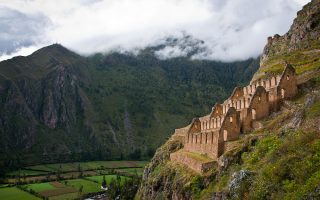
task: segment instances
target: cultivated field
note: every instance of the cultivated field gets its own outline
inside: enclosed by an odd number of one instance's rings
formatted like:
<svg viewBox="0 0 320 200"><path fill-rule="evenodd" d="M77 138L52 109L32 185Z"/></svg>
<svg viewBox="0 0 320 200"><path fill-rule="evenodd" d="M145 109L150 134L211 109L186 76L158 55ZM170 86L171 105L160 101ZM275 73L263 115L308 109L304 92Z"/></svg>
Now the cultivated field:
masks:
<svg viewBox="0 0 320 200"><path fill-rule="evenodd" d="M32 170L48 172L54 172L59 170L64 172L77 171L78 171L80 167L81 170L87 170L106 169L127 168L143 167L148 163L145 161L93 161L89 162L80 162L68 163L50 164L31 166L27 167L24 169Z"/></svg>
<svg viewBox="0 0 320 200"><path fill-rule="evenodd" d="M99 175L101 176L95 176L87 177L86 180L90 180L94 182L99 183L99 185L101 185L103 180L103 175ZM106 175L105 178L107 183L108 183L109 185L113 178L114 180L117 179L117 175ZM122 183L127 179L129 179L129 177L124 176L120 176L121 180L121 184Z"/></svg>
<svg viewBox="0 0 320 200"><path fill-rule="evenodd" d="M7 188L0 188L0 199L3 200L39 200L41 199L37 197L19 189L15 187L9 187Z"/></svg>
<svg viewBox="0 0 320 200"><path fill-rule="evenodd" d="M7 174L8 179L7 180L8 185L0 189L0 200L13 200L17 199L30 200L45 198L51 200L77 199L86 194L92 193L101 192L101 186L104 175L108 185L113 179L116 180L118 175L121 180L121 185L127 179L129 179L133 176L142 174L143 168L147 163L146 161L94 161L90 162L86 162L64 163L29 166L19 170L13 171ZM19 183L19 187L14 186Z"/></svg>

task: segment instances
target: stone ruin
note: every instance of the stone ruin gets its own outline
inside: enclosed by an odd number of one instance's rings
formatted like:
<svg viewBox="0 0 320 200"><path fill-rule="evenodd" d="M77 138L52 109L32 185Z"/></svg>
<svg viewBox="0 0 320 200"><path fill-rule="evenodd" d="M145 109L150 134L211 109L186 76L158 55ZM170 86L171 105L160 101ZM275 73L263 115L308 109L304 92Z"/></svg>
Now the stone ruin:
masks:
<svg viewBox="0 0 320 200"><path fill-rule="evenodd" d="M185 165L198 172L203 173L209 170L215 163L221 155L230 150L231 147L230 142L237 140L241 134L248 132L261 127L260 120L268 116L272 112L279 110L282 102L295 96L297 92L297 83L295 69L288 63L281 75L273 76L263 79L256 80L245 87L236 87L229 98L221 104L216 103L212 109L211 113L205 116L193 119L191 123L187 126L176 130L171 138L179 140L185 145L182 149L169 155L171 160Z"/></svg>

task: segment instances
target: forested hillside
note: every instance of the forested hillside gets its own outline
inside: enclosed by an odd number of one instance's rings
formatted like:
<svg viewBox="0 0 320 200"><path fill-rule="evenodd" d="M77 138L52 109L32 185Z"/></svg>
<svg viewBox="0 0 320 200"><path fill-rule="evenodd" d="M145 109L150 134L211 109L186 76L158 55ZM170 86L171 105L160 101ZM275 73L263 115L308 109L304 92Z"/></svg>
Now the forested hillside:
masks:
<svg viewBox="0 0 320 200"><path fill-rule="evenodd" d="M256 70L258 66L258 60L252 59L245 61L229 63L201 60L192 60L190 56L167 59L159 59L154 54L153 48L148 48L135 55L131 54L111 53L106 55L100 54L84 57L72 52L60 45L56 44L39 50L27 57L17 57L0 63L0 142L2 147L0 154L2 166L13 167L34 163L78 160L113 159L144 159L153 155L155 149L169 137L175 128L187 124L192 116L204 114L214 102L220 101L230 94L232 88L237 85L245 84Z"/></svg>

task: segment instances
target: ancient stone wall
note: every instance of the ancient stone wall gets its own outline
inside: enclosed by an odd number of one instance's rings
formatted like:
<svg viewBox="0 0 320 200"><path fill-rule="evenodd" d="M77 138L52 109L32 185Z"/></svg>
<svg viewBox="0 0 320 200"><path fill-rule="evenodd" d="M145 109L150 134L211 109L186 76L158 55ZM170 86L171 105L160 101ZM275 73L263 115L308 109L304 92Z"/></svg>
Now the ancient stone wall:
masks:
<svg viewBox="0 0 320 200"><path fill-rule="evenodd" d="M191 152L194 152L206 155L212 159L216 159L218 154L219 133L219 132L220 131L217 131L213 132L209 132L201 133L203 132L197 133L189 133L187 137L187 140L185 144L184 149Z"/></svg>
<svg viewBox="0 0 320 200"><path fill-rule="evenodd" d="M287 65L285 69L281 75L274 76L264 79L255 80L245 87L236 87L229 98L222 103L224 104L215 104L210 114L203 117L193 119L191 125L182 129L176 129L176 135L184 135L184 150L190 152L201 154L215 160L225 152L228 150L228 142L238 139L240 134L251 130L258 127L262 124L257 121L269 116L270 112L278 110L283 100L291 98L295 96L297 92L297 82L294 69L291 65ZM184 157L174 155L172 159L189 165L191 163L190 167L198 171L201 171L204 165L200 164L184 155Z"/></svg>
<svg viewBox="0 0 320 200"><path fill-rule="evenodd" d="M282 75L281 79L279 83L278 90L278 94L279 94L281 99L289 99L295 96L297 92L297 82L294 69L290 64L284 71Z"/></svg>
<svg viewBox="0 0 320 200"><path fill-rule="evenodd" d="M240 132L240 116L239 114L234 107L231 107L225 117L223 121L220 132L223 133L223 141L228 141L238 139Z"/></svg>

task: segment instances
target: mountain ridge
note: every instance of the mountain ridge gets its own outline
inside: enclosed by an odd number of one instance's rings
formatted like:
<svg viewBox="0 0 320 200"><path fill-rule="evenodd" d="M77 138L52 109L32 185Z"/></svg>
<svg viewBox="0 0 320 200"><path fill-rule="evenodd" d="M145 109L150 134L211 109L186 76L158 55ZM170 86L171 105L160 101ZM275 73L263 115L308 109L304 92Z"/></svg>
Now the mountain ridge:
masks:
<svg viewBox="0 0 320 200"><path fill-rule="evenodd" d="M106 55L98 54L87 57L82 57L58 44L54 44L39 50L29 56L15 58L0 62L0 135L2 148L0 154L1 166L8 167L16 167L44 162L61 162L94 159L145 159L151 156L156 148L169 136L174 127L184 124L193 112L201 114L210 104L209 102L221 99L226 95L225 91L237 84L244 84L257 68L258 61L253 59L231 63L224 63L212 61L198 61L183 57L164 60L160 60L147 50L139 55L129 55L118 53L113 53ZM243 77L238 75L242 73L247 74ZM216 91L210 94L206 91Z"/></svg>

